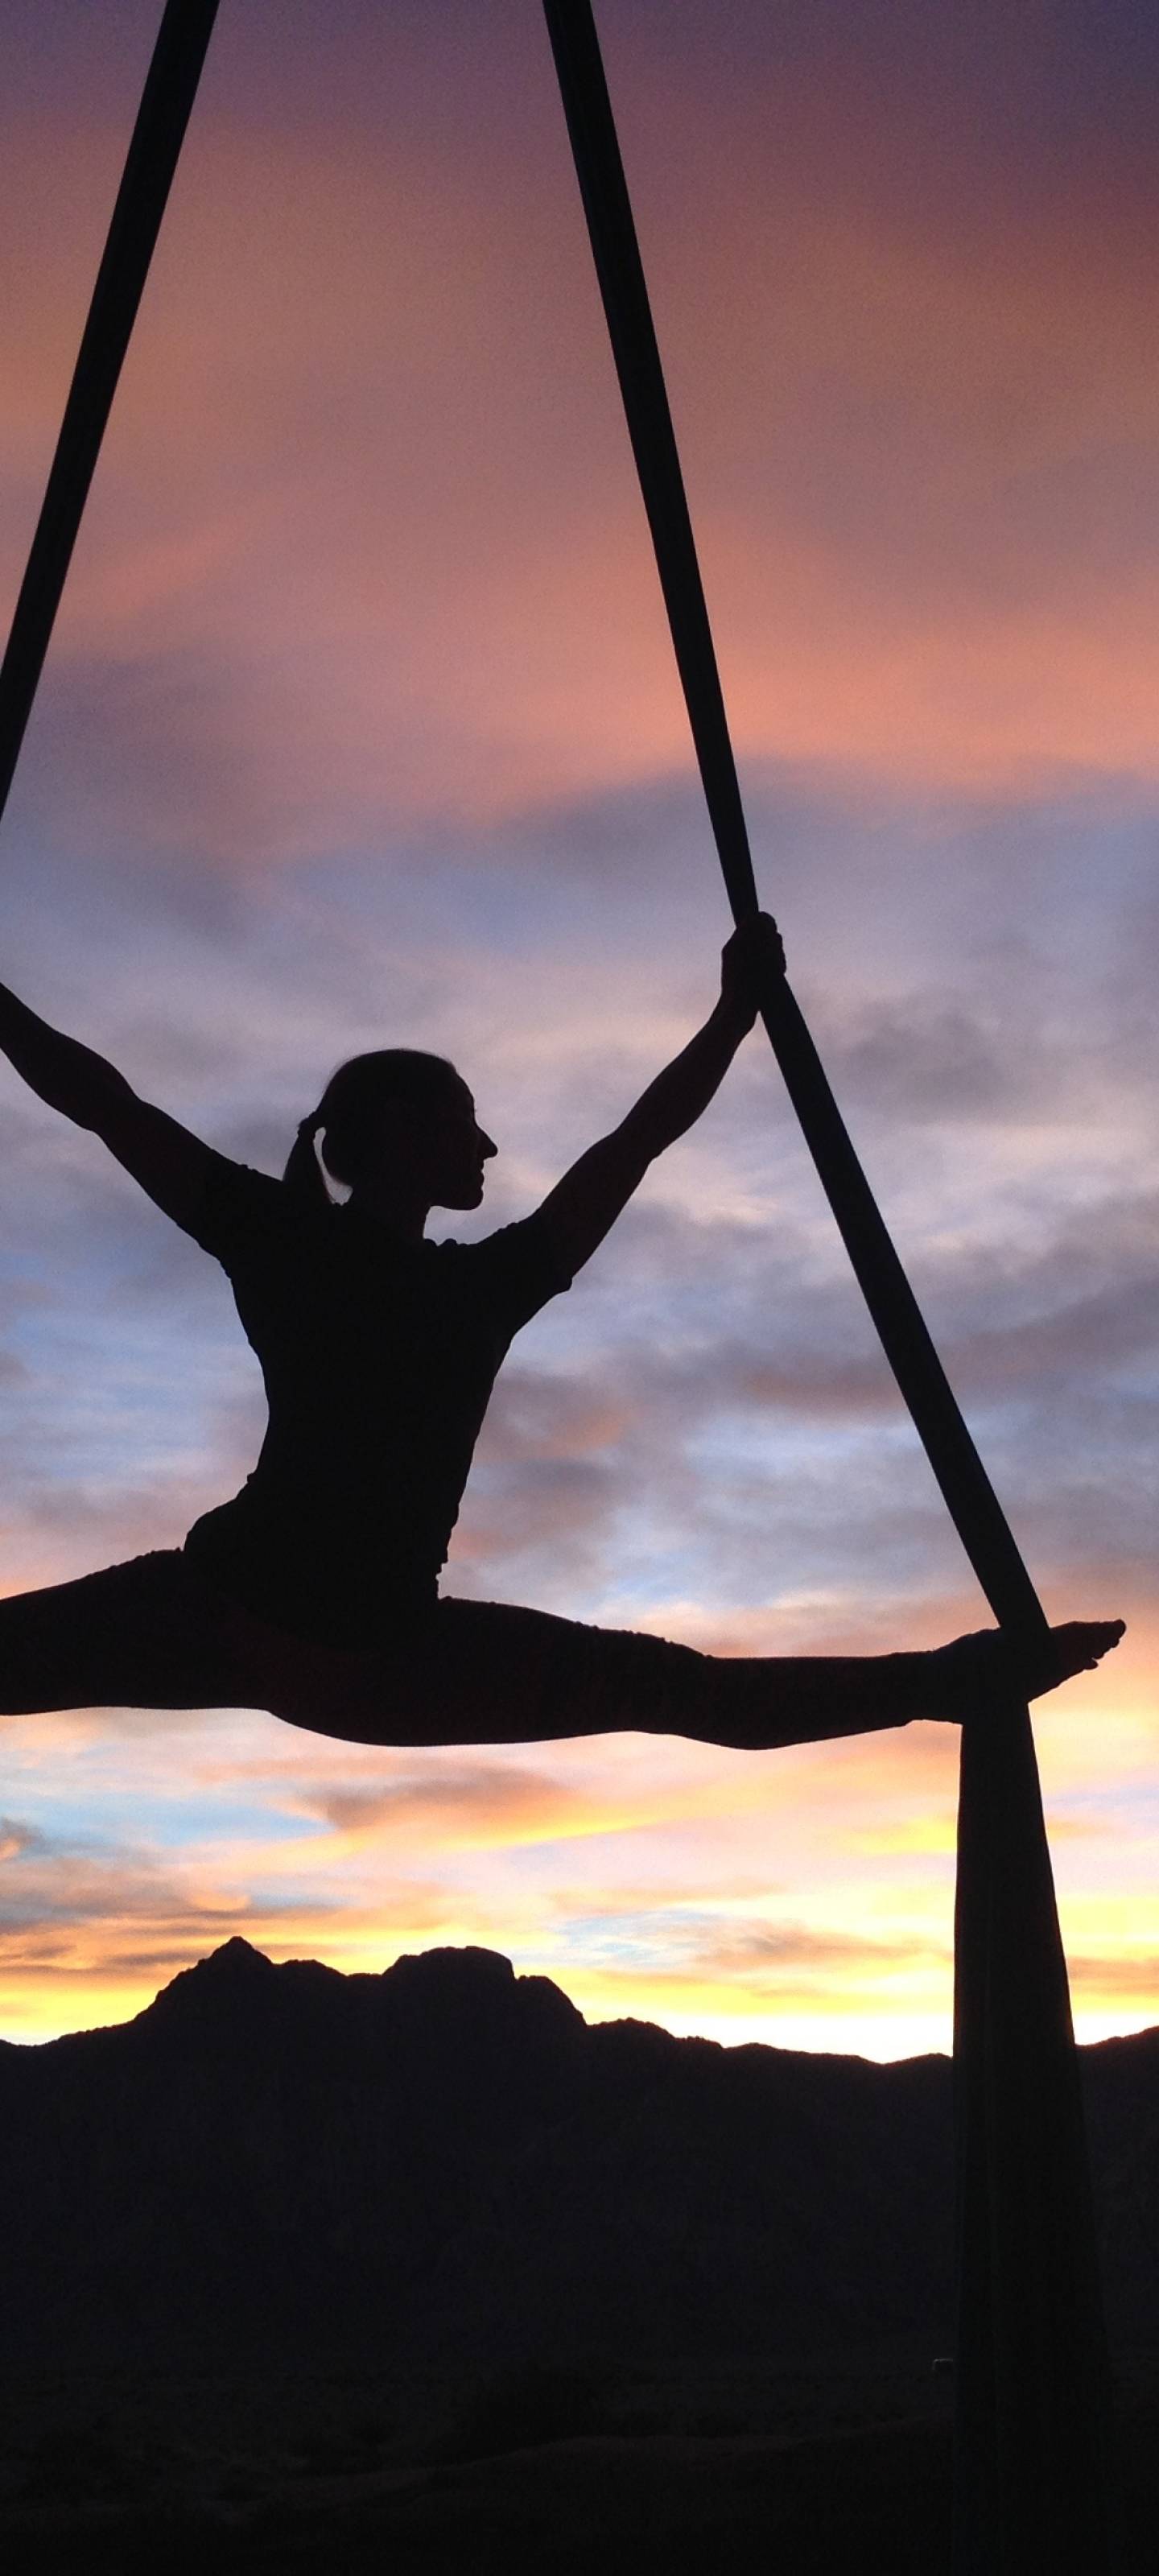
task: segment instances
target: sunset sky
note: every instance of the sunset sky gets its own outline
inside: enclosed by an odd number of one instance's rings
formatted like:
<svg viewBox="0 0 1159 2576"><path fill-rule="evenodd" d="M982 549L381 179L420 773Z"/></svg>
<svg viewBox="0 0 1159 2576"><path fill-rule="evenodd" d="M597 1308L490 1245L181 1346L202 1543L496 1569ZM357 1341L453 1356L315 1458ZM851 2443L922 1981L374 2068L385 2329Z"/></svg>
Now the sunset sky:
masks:
<svg viewBox="0 0 1159 2576"><path fill-rule="evenodd" d="M596 0L766 902L855 1140L1051 1616L1126 1616L1119 1653L1037 1709L1035 1725L1080 2037L1159 2022L1157 1052L1159 680L1159 18L1139 0ZM368 1045L431 1046L461 1064L500 1148L482 1218L433 1222L464 1237L526 1212L711 1008L726 914L623 424L538 0L225 0L4 827L0 976L220 1148L273 1172L336 1061ZM472 1941L554 1978L590 2017L888 2057L949 2044L957 1737L928 1726L758 1757L644 1736L434 1754L348 1749L254 1713L108 1712L0 1721L0 2034L24 2040L127 2017L176 1971L237 1931L271 1954L379 1970L405 1950ZM518 1340L497 1391L456 1535L446 1587L740 1652L889 1650L988 1621L868 1322L759 1031L699 1129L661 1162L586 1273ZM0 1063L2 1591L49 1583L179 1540L254 1462L261 1386L220 1271ZM15 601L161 1L5 0L0 108L0 599Z"/></svg>

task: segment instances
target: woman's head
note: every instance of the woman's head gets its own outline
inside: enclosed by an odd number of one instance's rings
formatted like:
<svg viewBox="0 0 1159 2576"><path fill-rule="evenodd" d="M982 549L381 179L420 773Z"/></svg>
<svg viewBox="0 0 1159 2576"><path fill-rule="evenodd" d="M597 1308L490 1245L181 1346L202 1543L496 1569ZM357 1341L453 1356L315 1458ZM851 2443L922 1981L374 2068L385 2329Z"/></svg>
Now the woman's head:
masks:
<svg viewBox="0 0 1159 2576"><path fill-rule="evenodd" d="M302 1122L283 1177L304 1195L322 1201L327 1195L314 1144L317 1138L326 1172L353 1191L396 1192L402 1201L459 1209L478 1205L483 1195L483 1165L498 1150L478 1125L469 1088L448 1060L413 1049L388 1049L359 1055L339 1067L328 1082L315 1111Z"/></svg>

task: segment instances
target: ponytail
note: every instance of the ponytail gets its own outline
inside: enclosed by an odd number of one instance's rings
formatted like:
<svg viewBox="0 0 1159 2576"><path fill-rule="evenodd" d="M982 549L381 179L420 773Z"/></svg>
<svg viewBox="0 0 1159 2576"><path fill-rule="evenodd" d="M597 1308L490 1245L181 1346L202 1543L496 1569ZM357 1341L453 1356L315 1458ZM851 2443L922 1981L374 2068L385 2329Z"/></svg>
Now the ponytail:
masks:
<svg viewBox="0 0 1159 2576"><path fill-rule="evenodd" d="M316 1139L325 1122L319 1109L299 1123L295 1141L284 1170L283 1180L303 1206L321 1207L332 1203L316 1148Z"/></svg>

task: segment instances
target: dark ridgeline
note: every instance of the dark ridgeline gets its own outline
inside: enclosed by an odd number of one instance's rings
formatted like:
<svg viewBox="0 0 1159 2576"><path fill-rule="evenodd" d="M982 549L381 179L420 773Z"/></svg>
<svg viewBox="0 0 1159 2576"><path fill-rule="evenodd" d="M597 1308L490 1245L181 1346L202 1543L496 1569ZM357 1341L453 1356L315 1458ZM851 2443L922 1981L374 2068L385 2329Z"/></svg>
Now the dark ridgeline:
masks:
<svg viewBox="0 0 1159 2576"><path fill-rule="evenodd" d="M0 2248L0 2360L232 2362L249 2352L407 2364L560 2358L597 2347L626 2357L809 2354L928 2333L931 2355L951 2348L951 2065L933 2056L893 2065L675 2038L636 2021L589 2027L556 1987L481 1949L441 1950L402 1959L380 1976L348 1976L308 1961L278 1967L237 1938L173 1982L130 2024L33 2047L0 2046L0 2185L8 2219ZM1128 2344L1153 2341L1159 2282L1159 2030L1082 2051L1113 2329Z"/></svg>

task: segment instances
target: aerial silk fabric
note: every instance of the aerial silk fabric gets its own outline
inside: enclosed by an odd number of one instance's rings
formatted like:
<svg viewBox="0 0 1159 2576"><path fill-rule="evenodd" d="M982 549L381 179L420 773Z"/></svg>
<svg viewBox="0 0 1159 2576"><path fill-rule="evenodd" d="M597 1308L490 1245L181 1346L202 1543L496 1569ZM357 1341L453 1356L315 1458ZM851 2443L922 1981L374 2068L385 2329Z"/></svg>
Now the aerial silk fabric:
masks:
<svg viewBox="0 0 1159 2576"><path fill-rule="evenodd" d="M77 534L201 74L219 0L168 0L155 46L83 334L58 443L0 671L0 816L4 809L42 669Z"/></svg>
<svg viewBox="0 0 1159 2576"><path fill-rule="evenodd" d="M959 2305L956 2398L955 2565L959 2576L1023 2576L1039 2564L1062 2576L1096 2576L1110 2565L1105 2437L1107 2376L1087 2154L1066 1976L1028 1710L1007 1704L963 1728L956 1919L955 2043L958 2132ZM750 919L759 904L712 641L652 318L589 0L545 0L545 12L619 380L717 849L735 920ZM763 1020L869 1309L969 1558L999 1623L1016 1638L1040 1637L1046 1620L865 1179L798 1007L784 978L774 978L763 997Z"/></svg>

